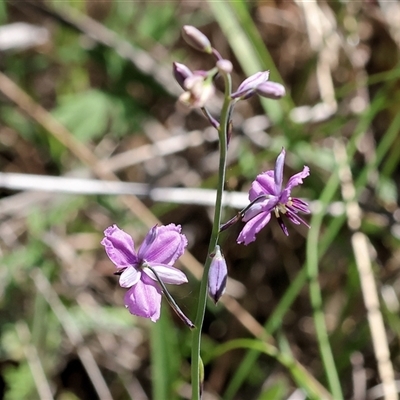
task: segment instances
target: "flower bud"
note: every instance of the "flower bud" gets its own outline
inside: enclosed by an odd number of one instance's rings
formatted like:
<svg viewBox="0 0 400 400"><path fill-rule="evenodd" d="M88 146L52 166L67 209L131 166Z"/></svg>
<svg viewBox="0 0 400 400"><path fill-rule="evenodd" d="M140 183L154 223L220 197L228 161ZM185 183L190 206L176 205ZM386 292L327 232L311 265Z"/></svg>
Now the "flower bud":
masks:
<svg viewBox="0 0 400 400"><path fill-rule="evenodd" d="M220 250L220 246L217 245L215 249L215 253L211 262L208 278L208 287L209 295L213 300L215 304L217 303L224 292L226 287L227 277L228 272L226 263L224 258Z"/></svg>
<svg viewBox="0 0 400 400"><path fill-rule="evenodd" d="M233 68L231 61L224 59L222 59L217 61L216 65L220 73L230 74L232 72Z"/></svg>
<svg viewBox="0 0 400 400"><path fill-rule="evenodd" d="M234 92L231 96L233 99L240 98L244 99L249 97L255 93L255 91L259 85L267 81L269 77L269 71L265 71L261 72L258 72L252 75L243 81L239 86L236 92Z"/></svg>
<svg viewBox="0 0 400 400"><path fill-rule="evenodd" d="M173 74L176 80L181 87L185 89L184 86L184 81L189 77L193 75L192 71L185 65L180 63L174 62L173 63Z"/></svg>
<svg viewBox="0 0 400 400"><path fill-rule="evenodd" d="M264 97L272 99L279 99L283 97L286 93L285 88L282 84L274 82L268 81L257 86L256 91L257 94L263 97Z"/></svg>
<svg viewBox="0 0 400 400"><path fill-rule="evenodd" d="M194 27L189 25L185 25L182 29L182 35L184 39L189 45L198 50L206 53L211 54L212 52L212 47L210 42L208 38L200 31Z"/></svg>

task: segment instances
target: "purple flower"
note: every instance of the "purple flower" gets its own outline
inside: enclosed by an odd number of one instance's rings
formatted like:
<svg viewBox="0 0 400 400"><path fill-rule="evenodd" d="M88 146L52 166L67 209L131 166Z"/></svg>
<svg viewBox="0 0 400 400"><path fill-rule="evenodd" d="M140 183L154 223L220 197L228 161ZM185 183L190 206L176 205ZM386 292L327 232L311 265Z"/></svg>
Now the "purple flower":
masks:
<svg viewBox="0 0 400 400"><path fill-rule="evenodd" d="M242 212L242 220L246 223L238 237L237 242L247 245L255 240L255 236L270 220L273 211L284 233L288 236L288 231L282 219L281 215L285 215L290 221L297 225L302 223L308 227L310 226L299 216L297 212L310 213L307 203L297 198L291 198L291 192L292 188L303 183L303 179L309 175L309 168L305 165L302 171L292 176L289 180L286 186L282 189L283 177L283 171L285 156L285 151L283 148L276 161L275 169L267 171L257 176L251 187L249 194L250 205Z"/></svg>
<svg viewBox="0 0 400 400"><path fill-rule="evenodd" d="M124 301L131 314L151 319L154 322L159 319L162 295L162 290L156 276L153 271L154 270L161 281L167 284L181 284L187 282L185 274L172 266L183 253L187 243L185 235L181 234L181 227L173 224L165 226L156 226L150 229L138 251L135 251L133 238L115 225L109 227L104 231L105 237L101 243L105 248L107 255L117 268L117 272L120 276L119 282L121 287L129 288L125 296Z"/></svg>

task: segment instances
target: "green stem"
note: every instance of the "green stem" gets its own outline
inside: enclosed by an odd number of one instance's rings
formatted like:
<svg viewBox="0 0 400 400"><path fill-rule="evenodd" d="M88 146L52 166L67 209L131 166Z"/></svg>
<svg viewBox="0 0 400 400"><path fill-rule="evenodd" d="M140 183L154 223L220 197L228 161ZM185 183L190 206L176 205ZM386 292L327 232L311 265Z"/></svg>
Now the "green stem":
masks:
<svg viewBox="0 0 400 400"><path fill-rule="evenodd" d="M224 188L226 167L227 142L227 138L229 123L229 118L231 103L231 76L224 74L225 82L225 98L221 114L220 126L218 130L219 138L219 148L220 154L217 193L212 231L208 249L208 255L205 264L199 292L199 296L197 310L195 321L195 327L192 332L192 362L191 366L192 390L192 400L200 400L200 386L202 383L200 380L200 368L201 360L200 356L202 327L204 319L207 297L208 276L212 258L208 256L213 252L218 241L222 209L222 197Z"/></svg>

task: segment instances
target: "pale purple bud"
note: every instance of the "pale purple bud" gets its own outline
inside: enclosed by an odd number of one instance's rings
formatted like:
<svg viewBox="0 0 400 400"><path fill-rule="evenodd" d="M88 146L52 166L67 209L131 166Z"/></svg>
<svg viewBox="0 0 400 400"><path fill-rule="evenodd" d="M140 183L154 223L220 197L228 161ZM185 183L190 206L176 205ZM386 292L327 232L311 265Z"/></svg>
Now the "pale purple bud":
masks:
<svg viewBox="0 0 400 400"><path fill-rule="evenodd" d="M269 98L272 99L279 99L283 97L286 93L285 88L282 84L275 82L267 81L257 86L256 91L257 94L263 97Z"/></svg>
<svg viewBox="0 0 400 400"><path fill-rule="evenodd" d="M224 59L220 59L222 60L217 61L216 65L220 73L230 74L232 72L233 68L231 61Z"/></svg>
<svg viewBox="0 0 400 400"><path fill-rule="evenodd" d="M173 74L176 80L181 87L185 89L184 86L184 81L189 77L193 75L193 72L185 65L180 63L174 62L173 63Z"/></svg>
<svg viewBox="0 0 400 400"><path fill-rule="evenodd" d="M211 262L208 278L208 289L209 295L213 300L215 304L217 303L224 292L226 287L227 277L228 273L227 269L227 265L223 256L220 250L220 246L217 245L215 249L215 254Z"/></svg>
<svg viewBox="0 0 400 400"><path fill-rule="evenodd" d="M184 39L189 45L198 50L206 53L211 54L212 52L212 48L211 44L209 40L203 33L193 26L185 25L182 29L182 35Z"/></svg>
<svg viewBox="0 0 400 400"><path fill-rule="evenodd" d="M231 96L233 99L238 98L247 98L254 94L257 87L268 80L269 76L269 71L261 71L263 72L258 72L252 75L243 81L239 86L236 92L234 92Z"/></svg>

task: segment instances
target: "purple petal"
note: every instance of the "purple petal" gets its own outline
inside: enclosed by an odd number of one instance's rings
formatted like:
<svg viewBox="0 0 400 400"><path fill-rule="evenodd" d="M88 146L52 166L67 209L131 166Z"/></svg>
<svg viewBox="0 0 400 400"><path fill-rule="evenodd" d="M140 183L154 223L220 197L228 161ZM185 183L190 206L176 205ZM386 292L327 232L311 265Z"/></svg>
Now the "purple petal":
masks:
<svg viewBox="0 0 400 400"><path fill-rule="evenodd" d="M300 199L296 198L292 198L292 206L294 209L306 214L312 213L311 212L307 203L304 201Z"/></svg>
<svg viewBox="0 0 400 400"><path fill-rule="evenodd" d="M282 189L283 175L283 170L284 166L285 156L286 153L284 148L283 147L281 152L277 158L275 165L274 176L275 188L275 192L276 194L280 193Z"/></svg>
<svg viewBox="0 0 400 400"><path fill-rule="evenodd" d="M151 228L145 237L138 251L138 258L144 261L145 257L144 256L149 250L156 238L158 233L158 225L155 225L155 226Z"/></svg>
<svg viewBox="0 0 400 400"><path fill-rule="evenodd" d="M258 197L262 195L275 195L274 171L270 170L258 175L252 184L249 193L249 200L254 201Z"/></svg>
<svg viewBox="0 0 400 400"><path fill-rule="evenodd" d="M170 225L155 227L156 233L156 237L151 243L151 245L145 245L143 249L140 247L138 254L140 259L145 260L150 263L168 264L171 265L182 255L187 244L187 240L185 235L181 234L181 229L180 225L168 224ZM149 243L146 240L145 238L145 243ZM149 231L149 235L153 235Z"/></svg>
<svg viewBox="0 0 400 400"><path fill-rule="evenodd" d="M111 261L115 264L117 268L124 268L130 265L133 265L137 263L137 256L134 249L134 244L133 240L130 235L125 232L117 227L117 224L109 227L104 231L105 237L100 243L104 246L107 254Z"/></svg>
<svg viewBox="0 0 400 400"><path fill-rule="evenodd" d="M179 285L188 282L186 275L180 270L174 267L167 265L162 265L150 265L155 271L159 277L164 283L169 284L175 284ZM148 268L144 268L143 270L152 280L157 280L155 274Z"/></svg>
<svg viewBox="0 0 400 400"><path fill-rule="evenodd" d="M126 306L129 310L131 314L142 317L149 318L154 322L158 320L160 316L161 303L162 297L162 292L157 282L155 282L149 278L144 274L142 274L142 278L130 289L129 289L125 295L124 300Z"/></svg>
<svg viewBox="0 0 400 400"><path fill-rule="evenodd" d="M129 288L133 286L139 281L141 274L142 273L135 268L130 266L124 270L120 276L119 281L120 286L124 288Z"/></svg>
<svg viewBox="0 0 400 400"><path fill-rule="evenodd" d="M289 180L287 184L285 189L289 189L290 190L294 187L303 183L303 179L307 177L310 174L308 166L304 166L303 171L300 172L292 176Z"/></svg>
<svg viewBox="0 0 400 400"><path fill-rule="evenodd" d="M261 213L246 223L244 227L240 233L237 239L237 243L243 243L247 245L255 240L255 235L260 232L260 230L264 228L271 218L271 213Z"/></svg>
<svg viewBox="0 0 400 400"><path fill-rule="evenodd" d="M278 199L275 195L270 198L263 198L258 201L254 202L245 212L242 219L245 222L247 222L259 214L263 212L265 212L270 213L276 205L278 201Z"/></svg>
<svg viewBox="0 0 400 400"><path fill-rule="evenodd" d="M287 211L285 215L287 216L290 221L297 225L303 224L309 228L310 228L310 225L299 216L298 214L288 207L287 206Z"/></svg>

